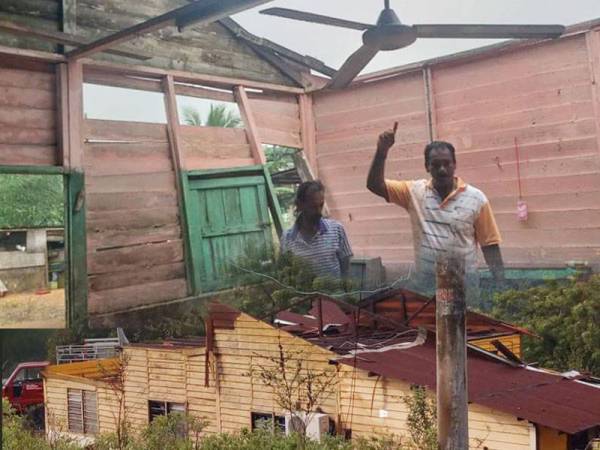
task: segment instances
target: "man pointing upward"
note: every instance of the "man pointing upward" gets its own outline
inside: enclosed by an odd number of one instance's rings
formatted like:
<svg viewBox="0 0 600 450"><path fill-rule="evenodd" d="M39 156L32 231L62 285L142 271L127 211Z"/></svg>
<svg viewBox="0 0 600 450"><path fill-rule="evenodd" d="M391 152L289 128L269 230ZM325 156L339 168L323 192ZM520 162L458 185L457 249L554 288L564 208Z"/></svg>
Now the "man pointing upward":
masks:
<svg viewBox="0 0 600 450"><path fill-rule="evenodd" d="M495 280L500 282L504 277L504 268L499 246L501 239L490 205L484 193L455 176L456 163L455 150L452 144L442 141L433 141L425 147L424 156L426 171L431 175L431 179L405 180L392 180L384 178L385 162L390 148L394 145L398 122L395 122L392 130L388 130L379 135L376 152L367 179L367 188L377 195L406 209L410 216L412 228L417 273L416 284L422 293L432 294L435 289L435 269L438 256L451 253L464 258L465 264L467 295L468 301L478 294L477 245L481 247L486 262L490 269Z"/></svg>

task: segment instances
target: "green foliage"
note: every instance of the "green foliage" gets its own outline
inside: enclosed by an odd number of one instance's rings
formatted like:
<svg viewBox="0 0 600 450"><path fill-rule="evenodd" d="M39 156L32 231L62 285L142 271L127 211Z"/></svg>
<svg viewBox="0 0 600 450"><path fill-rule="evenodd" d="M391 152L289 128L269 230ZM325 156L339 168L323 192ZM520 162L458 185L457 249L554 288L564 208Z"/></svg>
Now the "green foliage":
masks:
<svg viewBox="0 0 600 450"><path fill-rule="evenodd" d="M295 304L303 302L299 301L315 292L340 295L354 288L354 281L315 276L311 268L303 259L299 258L288 252L278 255L274 255L272 250L265 248L248 247L232 268L232 274L237 287L227 294L222 295L221 300L257 318L266 319L270 314L272 320L275 313L288 308ZM293 309L304 314L310 308L310 302L306 302Z"/></svg>
<svg viewBox="0 0 600 450"><path fill-rule="evenodd" d="M2 444L1 448L4 450L75 450L81 448L69 439L56 437L51 441L47 441L43 436L39 436L33 433L32 429L27 426L26 417L18 416L4 397L2 400Z"/></svg>
<svg viewBox="0 0 600 450"><path fill-rule="evenodd" d="M63 180L61 175L33 175L11 174L0 174L0 228L5 229L45 227L63 227L64 221L64 198Z"/></svg>
<svg viewBox="0 0 600 450"><path fill-rule="evenodd" d="M590 372L596 376L600 375L600 291L600 275L594 275L587 281L571 280L562 284L555 282L523 291L509 291L495 296L493 314L499 319L522 326L537 334L540 338L525 336L523 344L524 357L528 361L537 361L541 366L562 371L573 369Z"/></svg>
<svg viewBox="0 0 600 450"><path fill-rule="evenodd" d="M407 423L412 445L415 449L424 450L437 450L438 446L437 439L437 410L435 402L427 397L426 387L416 386L411 386L411 394L403 397L404 403L408 406L409 410L407 418Z"/></svg>
<svg viewBox="0 0 600 450"><path fill-rule="evenodd" d="M238 114L228 108L228 105L224 104L211 104L209 112L205 120L203 120L199 112L195 108L188 106L182 108L184 122L186 125L199 126L234 128L241 126L241 120Z"/></svg>

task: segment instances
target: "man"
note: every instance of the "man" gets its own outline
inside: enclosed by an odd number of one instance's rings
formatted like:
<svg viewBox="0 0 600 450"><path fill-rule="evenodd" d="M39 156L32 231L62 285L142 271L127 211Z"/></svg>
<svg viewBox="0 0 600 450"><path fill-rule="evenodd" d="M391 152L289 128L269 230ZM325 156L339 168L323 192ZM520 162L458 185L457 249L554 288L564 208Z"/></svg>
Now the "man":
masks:
<svg viewBox="0 0 600 450"><path fill-rule="evenodd" d="M410 216L412 226L417 273L417 287L424 293L431 294L435 289L435 265L439 255L452 253L464 259L467 289L467 298L471 300L478 294L479 279L477 269L477 243L481 247L485 260L491 271L495 280L500 282L504 277L504 268L499 246L501 239L490 205L484 193L455 176L456 163L455 150L451 143L440 141L434 141L427 145L424 153L426 170L431 176L430 180L423 179L410 181L389 180L384 178L385 162L389 151L395 141L397 121L393 129L386 131L379 136L376 152L367 178L367 188L372 192L406 209Z"/></svg>
<svg viewBox="0 0 600 450"><path fill-rule="evenodd" d="M322 183L318 181L307 181L300 185L296 193L295 203L297 218L293 227L282 234L281 241L281 253L288 251L305 260L309 263L317 276L339 278L348 276L350 259L352 251L343 226L337 221L323 218L322 213L324 202L324 193L325 189Z"/></svg>

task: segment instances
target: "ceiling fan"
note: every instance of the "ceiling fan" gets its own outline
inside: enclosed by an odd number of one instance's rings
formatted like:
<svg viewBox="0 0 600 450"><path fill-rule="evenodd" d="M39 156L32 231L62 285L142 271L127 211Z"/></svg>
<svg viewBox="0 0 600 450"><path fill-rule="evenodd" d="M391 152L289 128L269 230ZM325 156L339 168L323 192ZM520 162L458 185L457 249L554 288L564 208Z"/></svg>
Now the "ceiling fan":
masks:
<svg viewBox="0 0 600 450"><path fill-rule="evenodd" d="M327 16L284 8L271 8L260 11L262 13L297 20L359 30L365 30L362 36L363 45L347 59L330 81L326 87L337 89L347 86L361 71L379 51L396 50L407 46L415 42L417 38L511 38L532 39L555 38L561 35L566 28L561 25L493 25L471 24L438 24L408 25L402 24L394 11L389 5L389 0L384 0L384 8L381 12L375 25L346 20Z"/></svg>

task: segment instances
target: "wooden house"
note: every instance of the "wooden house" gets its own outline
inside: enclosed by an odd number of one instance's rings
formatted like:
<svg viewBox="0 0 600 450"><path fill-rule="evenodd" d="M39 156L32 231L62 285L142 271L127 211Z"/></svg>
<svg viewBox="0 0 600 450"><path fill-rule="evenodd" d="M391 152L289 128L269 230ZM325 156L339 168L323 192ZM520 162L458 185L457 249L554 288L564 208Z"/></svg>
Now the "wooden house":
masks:
<svg viewBox="0 0 600 450"><path fill-rule="evenodd" d="M408 216L400 209L375 198L364 185L377 134L399 120L398 148L389 159L388 177L424 177L422 149L433 138L454 141L458 154L458 174L487 193L504 237L503 252L507 264L518 269L561 267L574 260L597 269L600 263L600 211L597 200L600 183L599 116L600 38L598 21L572 26L560 39L506 43L371 74L338 91L319 90L325 79L310 75L311 69L329 77L334 71L322 63L251 35L226 16L263 3L267 0L230 0L216 13L184 0L151 0L139 4L123 1L27 0L0 3L0 172L61 174L65 177L66 194L69 320L90 319L94 324L115 323L120 315L197 299L229 286L224 267L246 241L272 244L271 222L280 229L277 202L264 169L263 143L298 148L312 171L326 183L328 212L344 224L357 257L382 259L390 282L409 269L413 254ZM164 98L164 124L85 118L84 83L158 93ZM181 96L236 103L243 120L243 128L222 128L182 125L177 104ZM517 221L515 209L519 197L529 204L528 221Z"/></svg>
<svg viewBox="0 0 600 450"><path fill-rule="evenodd" d="M435 340L431 334L404 327L384 316L357 308L346 313L335 303L322 299L320 309L316 303L309 316L286 312L278 316L279 328L223 305L213 303L207 321L207 335L204 340L188 341L179 340L155 344L134 344L124 347L123 356L125 377L122 391L127 420L134 429L141 429L157 414L165 414L169 411L183 411L210 421L205 433L233 432L252 428L256 418L271 418L278 422L287 414L275 401L272 390L265 387L251 369L266 357L279 355L279 346L286 352L296 352L306 366L329 373L336 382L321 402L318 409L330 418L337 432L353 437L396 434L407 435L407 407L401 398L409 394L411 385L426 386L430 393L435 392ZM582 380L519 364L472 346L468 355L470 448L485 448L492 450L567 450L572 443L591 438L600 423L600 387ZM90 391L87 395L97 403L96 421L90 429L111 431L116 427L115 417L106 413L116 401L106 382L76 374L77 370L87 371L83 364L74 363L64 369L71 374L61 374L62 366L53 366L45 371L46 405L49 417L60 417L68 424L67 400L70 390ZM378 320L378 326L360 320L362 316ZM68 428L62 430L84 436L81 432ZM57 431L49 422L49 433ZM500 326L492 320L490 326Z"/></svg>

